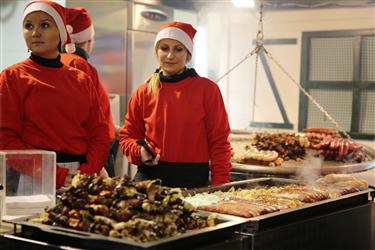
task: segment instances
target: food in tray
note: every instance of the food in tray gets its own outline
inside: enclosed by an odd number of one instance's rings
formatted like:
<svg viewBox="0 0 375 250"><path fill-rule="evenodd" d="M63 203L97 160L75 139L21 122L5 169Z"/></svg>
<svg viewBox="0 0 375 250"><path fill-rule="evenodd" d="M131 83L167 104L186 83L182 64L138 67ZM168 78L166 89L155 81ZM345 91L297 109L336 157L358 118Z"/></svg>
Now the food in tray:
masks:
<svg viewBox="0 0 375 250"><path fill-rule="evenodd" d="M128 177L118 178L104 178L78 174L73 177L71 186L61 195L61 203L52 208L48 208L40 217L32 219L28 222L41 223L56 226L65 227L118 238L130 239L139 242L148 242L167 237L177 235L189 230L207 227L215 224L215 217L211 215L207 217L202 215L190 204L184 200L179 188L169 188L161 185L160 180L145 181L134 183Z"/></svg>
<svg viewBox="0 0 375 250"><path fill-rule="evenodd" d="M291 160L295 160L300 161L305 157L306 153L305 149L310 146L308 139L303 135L292 133L276 133L263 132L259 133L252 133L249 139L249 143L239 149L234 150L233 159L234 162L244 164L262 165L269 166L280 166L284 161Z"/></svg>
<svg viewBox="0 0 375 250"><path fill-rule="evenodd" d="M275 206L279 209L282 210L290 208L294 208L299 207L303 205L303 203L297 199L289 198L280 196L272 195L260 195L255 199L254 200L262 204L271 206Z"/></svg>
<svg viewBox="0 0 375 250"><path fill-rule="evenodd" d="M309 141L307 137L303 135L294 133L274 133L265 132L261 133L254 133L250 136L253 141L253 144L257 149L262 150L273 150L277 152L282 159L287 160L299 160L303 159L306 153L305 149L309 147L310 145Z"/></svg>
<svg viewBox="0 0 375 250"><path fill-rule="evenodd" d="M221 213L248 218L275 212L289 208L292 208L302 206L303 203L296 199L292 198L272 196L270 195L260 195L254 199L248 199L240 198L237 196L233 196L228 200L224 200L214 204L202 206L198 206L199 209L212 212Z"/></svg>
<svg viewBox="0 0 375 250"><path fill-rule="evenodd" d="M327 190L330 198L335 198L345 194L351 193L367 189L368 185L367 181L359 179L347 174L329 174L325 176L316 180L316 185L321 188Z"/></svg>
<svg viewBox="0 0 375 250"><path fill-rule="evenodd" d="M339 138L341 137L337 129L333 128L304 128L303 131L307 137L309 139L310 143L315 144L319 143L324 137L328 135L334 138L338 137Z"/></svg>
<svg viewBox="0 0 375 250"><path fill-rule="evenodd" d="M250 205L254 210L255 208L257 212L260 215L266 214L279 211L284 208L282 208L279 206L268 203L268 204L263 201L266 201L258 198L253 200L244 199L236 197L231 197L230 200L236 202Z"/></svg>
<svg viewBox="0 0 375 250"><path fill-rule="evenodd" d="M327 193L324 191L316 188L312 186L294 185L286 185L288 186L283 186L278 189L274 196L278 197L287 198L291 199L298 200L305 203L311 203L327 199L328 197Z"/></svg>
<svg viewBox="0 0 375 250"><path fill-rule="evenodd" d="M224 214L228 214L241 217L248 218L258 216L261 214L257 207L255 205L237 201L231 200L227 201L222 201L218 203L199 207L199 209L201 209L207 211L220 213Z"/></svg>
<svg viewBox="0 0 375 250"><path fill-rule="evenodd" d="M333 137L327 134L320 142L316 144L312 144L312 148L317 149L320 155L324 156L325 160L345 161L356 162L360 163L367 160L366 155L362 150L362 146L352 140L338 137Z"/></svg>
<svg viewBox="0 0 375 250"><path fill-rule="evenodd" d="M242 150L239 151L235 154L233 156L234 161L238 163L247 164L252 164L270 166L277 166L282 164L283 160L276 151L266 150L258 150L255 146L245 145Z"/></svg>
<svg viewBox="0 0 375 250"><path fill-rule="evenodd" d="M323 156L325 160L347 162L355 162L359 163L369 160L366 155L362 149L362 146L351 139L342 138L338 131L334 128L306 128L302 130L304 131L309 139L311 144L311 148L318 150L318 155Z"/></svg>
<svg viewBox="0 0 375 250"><path fill-rule="evenodd" d="M269 132L253 132L249 137L247 142L243 140L237 142L232 140L233 153L232 151L232 161L236 163L253 165L276 166L287 165L283 162L292 160L297 161L302 161L309 157L323 157L324 161L331 161L353 163L359 163L369 161L370 157L365 152L362 146L351 139L342 138L339 132L333 128L305 128L303 133Z"/></svg>
<svg viewBox="0 0 375 250"><path fill-rule="evenodd" d="M296 200L306 203L315 202L321 200L327 199L327 194L320 190L313 187L301 185L284 185L286 186L274 187L261 187L250 189L239 189L231 192L234 196L247 199L252 199L256 200L259 196L266 197L275 197ZM293 206L288 207L294 207Z"/></svg>
<svg viewBox="0 0 375 250"><path fill-rule="evenodd" d="M211 193L201 193L184 199L188 200L199 209L214 212L249 218L286 209L299 207L308 203L312 203L341 196L347 194L356 192L367 189L368 185L366 181L357 179L349 175L337 174L332 175L328 175L317 180L312 185L293 184L278 186L260 186L252 188L237 188L232 187L227 191L218 191ZM207 200L205 196L211 196ZM200 200L205 200L204 204ZM216 195L216 199L212 198ZM199 201L195 198L199 197Z"/></svg>
<svg viewBox="0 0 375 250"><path fill-rule="evenodd" d="M317 184L328 185L332 185L341 182L357 180L354 176L347 174L327 174L329 175L325 175L325 176L318 179L316 181Z"/></svg>
<svg viewBox="0 0 375 250"><path fill-rule="evenodd" d="M184 200L191 204L195 204L193 205L197 207L201 206L213 204L221 201L225 199L229 199L230 197L230 193L228 192L216 191L218 192L210 193L198 193L193 196L184 197Z"/></svg>
<svg viewBox="0 0 375 250"><path fill-rule="evenodd" d="M329 198L328 197L327 193L321 190L311 186L297 185L284 185L286 186L274 187L268 187L258 188L254 189L251 195L247 195L248 189L240 189L233 192L233 196L241 198L248 198L252 196L252 198L249 198L256 201L260 196L264 201L268 197L273 197L280 198L280 202L283 199L292 200L293 204L289 204L287 208L294 207L294 204L302 205L303 204L298 202L310 203L322 200ZM276 202L278 200L273 200Z"/></svg>

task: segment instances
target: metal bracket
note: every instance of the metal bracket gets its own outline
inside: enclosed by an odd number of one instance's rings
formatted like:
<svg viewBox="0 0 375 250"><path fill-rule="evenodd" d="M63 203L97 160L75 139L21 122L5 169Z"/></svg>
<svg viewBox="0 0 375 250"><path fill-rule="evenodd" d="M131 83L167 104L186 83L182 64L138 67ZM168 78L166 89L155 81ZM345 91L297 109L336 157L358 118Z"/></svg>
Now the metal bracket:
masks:
<svg viewBox="0 0 375 250"><path fill-rule="evenodd" d="M283 119L284 123L279 123L259 122L251 121L250 124L251 127L273 128L286 129L293 129L294 126L289 120L278 90L274 79L268 63L264 54L264 52L261 48L258 53L262 64L264 68L266 75L272 91L280 112ZM298 40L294 39L264 39L264 44L282 45L287 44L296 44ZM252 43L257 44L256 39Z"/></svg>

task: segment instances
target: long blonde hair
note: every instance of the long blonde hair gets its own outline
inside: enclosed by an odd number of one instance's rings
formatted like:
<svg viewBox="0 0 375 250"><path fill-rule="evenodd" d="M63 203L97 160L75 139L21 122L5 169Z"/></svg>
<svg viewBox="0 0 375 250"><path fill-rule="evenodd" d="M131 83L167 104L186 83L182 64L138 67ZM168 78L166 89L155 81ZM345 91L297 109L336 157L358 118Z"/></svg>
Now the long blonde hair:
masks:
<svg viewBox="0 0 375 250"><path fill-rule="evenodd" d="M160 79L159 72L161 71L161 67L159 67L151 76L149 81L149 85L148 87L149 93L153 94L154 96L158 91L160 83Z"/></svg>

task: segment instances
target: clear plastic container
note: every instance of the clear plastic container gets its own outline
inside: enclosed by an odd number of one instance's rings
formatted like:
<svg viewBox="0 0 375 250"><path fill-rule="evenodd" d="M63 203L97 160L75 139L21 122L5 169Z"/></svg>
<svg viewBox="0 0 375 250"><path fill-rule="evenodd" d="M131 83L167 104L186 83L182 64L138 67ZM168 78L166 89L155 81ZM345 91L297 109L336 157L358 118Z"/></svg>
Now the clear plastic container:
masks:
<svg viewBox="0 0 375 250"><path fill-rule="evenodd" d="M0 152L0 183L3 184L4 190L2 191L4 196L2 210L3 219L10 219L14 217L31 215L43 212L46 207L55 205L56 160L56 156L55 152L39 150L6 150Z"/></svg>

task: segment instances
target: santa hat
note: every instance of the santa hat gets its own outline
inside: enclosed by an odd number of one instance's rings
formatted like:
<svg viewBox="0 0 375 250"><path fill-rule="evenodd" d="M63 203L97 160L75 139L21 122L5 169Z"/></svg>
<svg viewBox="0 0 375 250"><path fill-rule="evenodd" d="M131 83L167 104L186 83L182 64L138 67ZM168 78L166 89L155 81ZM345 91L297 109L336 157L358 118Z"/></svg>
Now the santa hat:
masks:
<svg viewBox="0 0 375 250"><path fill-rule="evenodd" d="M85 8L68 8L66 9L67 21L67 28L73 42L76 43L80 43L88 41L94 38L94 28L91 17Z"/></svg>
<svg viewBox="0 0 375 250"><path fill-rule="evenodd" d="M176 21L175 21L164 24L160 28L160 30L157 35L154 43L155 49L158 42L163 39L173 39L178 41L183 44L190 53L191 55L193 52L193 39L196 32L196 30L190 24Z"/></svg>
<svg viewBox="0 0 375 250"><path fill-rule="evenodd" d="M59 32L61 44L61 49L65 48L66 52L71 53L75 53L75 46L72 42L70 36L67 31L66 26L65 8L57 3L51 1L43 0L31 1L25 8L23 15L23 21L29 13L38 11L42 11L46 13L53 18L57 26Z"/></svg>

